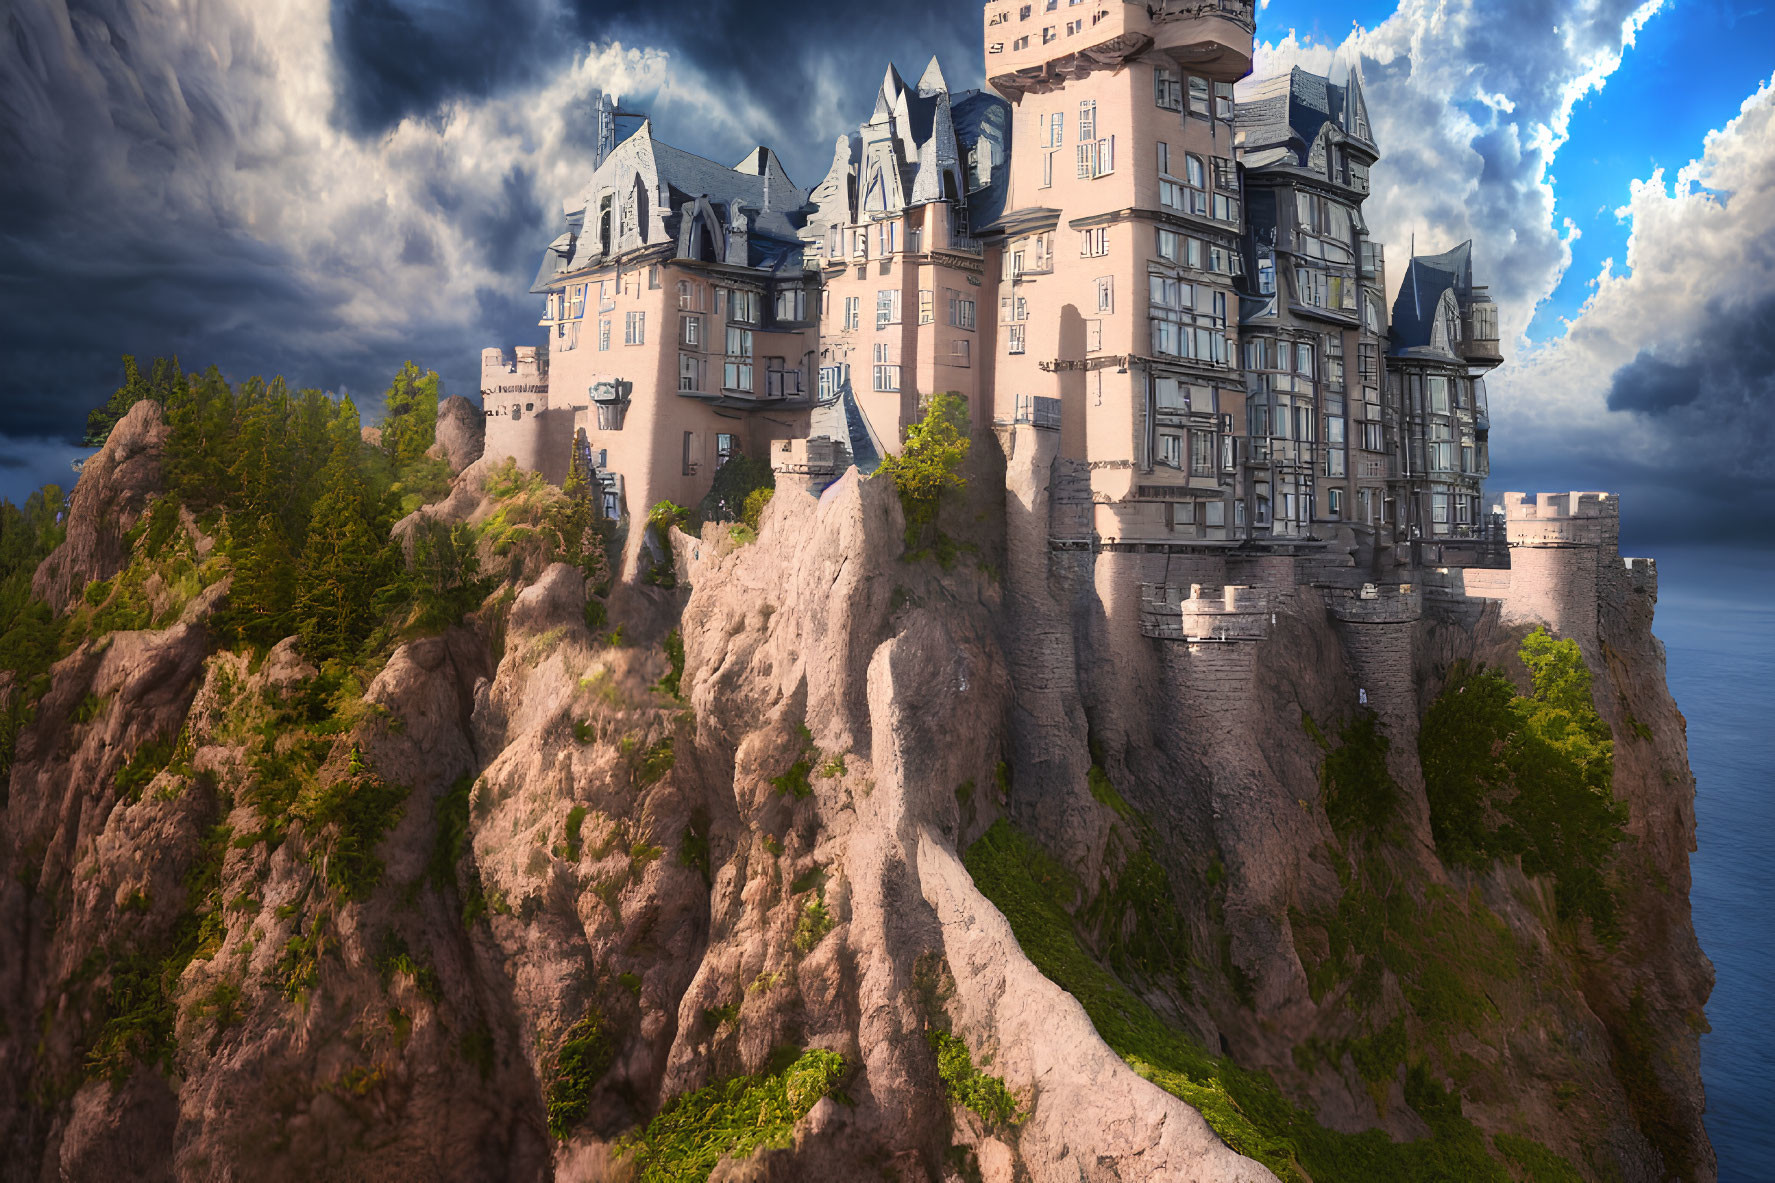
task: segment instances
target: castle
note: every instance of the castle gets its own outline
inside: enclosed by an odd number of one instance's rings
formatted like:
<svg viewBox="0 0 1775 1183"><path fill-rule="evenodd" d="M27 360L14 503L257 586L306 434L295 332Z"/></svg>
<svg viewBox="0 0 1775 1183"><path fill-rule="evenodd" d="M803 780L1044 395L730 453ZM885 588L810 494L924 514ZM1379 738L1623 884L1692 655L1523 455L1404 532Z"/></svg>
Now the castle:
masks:
<svg viewBox="0 0 1775 1183"><path fill-rule="evenodd" d="M609 516L636 522L659 500L697 504L727 459L744 452L821 488L852 464L869 471L939 391L965 398L977 436L1005 448L1012 496L1023 481L1032 547L1090 555L1089 580L1148 635L1190 639L1191 621L1239 619L1234 642L1256 627L1240 582L1424 585L1504 598L1511 583L1509 548L1554 552L1553 523L1613 521L1614 500L1598 493L1485 507L1489 427L1483 373L1501 360L1496 309L1474 277L1471 243L1408 261L1390 308L1383 246L1370 240L1362 209L1379 156L1358 72L1337 83L1298 69L1248 85L1255 26L1250 0L992 0L983 13L987 91L952 92L934 58L914 84L889 67L867 122L837 140L829 172L811 189L796 188L773 151L759 146L731 168L660 143L647 120L620 141L610 101L599 106L595 172L564 208L565 230L546 250L532 291L543 298L543 346L482 355L487 450L562 481L577 443L591 459ZM1423 595L1396 591L1352 602L1363 621L1383 602L1408 615ZM1519 560L1515 598L1552 595ZM1613 528L1582 545L1613 551Z"/></svg>

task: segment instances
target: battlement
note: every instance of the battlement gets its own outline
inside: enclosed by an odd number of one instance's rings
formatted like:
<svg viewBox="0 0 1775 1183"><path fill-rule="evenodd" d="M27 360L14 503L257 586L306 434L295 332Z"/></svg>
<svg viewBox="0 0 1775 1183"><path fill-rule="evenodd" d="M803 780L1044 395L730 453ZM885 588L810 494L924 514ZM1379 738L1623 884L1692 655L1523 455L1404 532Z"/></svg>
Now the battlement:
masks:
<svg viewBox="0 0 1775 1183"><path fill-rule="evenodd" d="M1619 500L1607 492L1531 493L1507 492L1503 498L1509 543L1512 547L1583 546L1603 546L1618 533Z"/></svg>
<svg viewBox="0 0 1775 1183"><path fill-rule="evenodd" d="M1271 611L1268 594L1263 588L1241 585L1190 584L1187 593L1178 585L1141 584L1141 626L1143 634L1154 638L1195 642L1247 642L1260 640L1267 636Z"/></svg>
<svg viewBox="0 0 1775 1183"><path fill-rule="evenodd" d="M1339 621L1356 624L1397 624L1414 622L1422 616L1423 590L1417 583L1365 583L1358 587L1322 587L1328 611Z"/></svg>

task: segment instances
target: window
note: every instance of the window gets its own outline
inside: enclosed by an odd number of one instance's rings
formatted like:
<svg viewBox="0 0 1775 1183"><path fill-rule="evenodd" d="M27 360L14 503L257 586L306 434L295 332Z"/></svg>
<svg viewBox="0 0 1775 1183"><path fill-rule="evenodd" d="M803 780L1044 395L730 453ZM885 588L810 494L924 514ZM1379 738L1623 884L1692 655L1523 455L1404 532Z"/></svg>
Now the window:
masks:
<svg viewBox="0 0 1775 1183"><path fill-rule="evenodd" d="M647 277L647 285L650 290L658 290L661 286L660 270L657 265L653 265L648 268Z"/></svg>
<svg viewBox="0 0 1775 1183"><path fill-rule="evenodd" d="M1378 349L1376 344L1364 342L1359 345L1359 380L1366 385L1377 386L1379 381Z"/></svg>
<svg viewBox="0 0 1775 1183"><path fill-rule="evenodd" d="M1154 86L1155 102L1158 107L1175 111L1182 111L1182 88L1181 77L1176 70L1163 66L1156 66L1154 70Z"/></svg>
<svg viewBox="0 0 1775 1183"><path fill-rule="evenodd" d="M900 323L900 291L892 289L880 289L877 294L876 328L881 329L890 324Z"/></svg>
<svg viewBox="0 0 1775 1183"><path fill-rule="evenodd" d="M700 310L697 300L697 296L700 292L700 285L694 285L690 281L680 280L677 284L678 307L682 310Z"/></svg>
<svg viewBox="0 0 1775 1183"><path fill-rule="evenodd" d="M1331 477L1344 477L1346 473L1345 461L1346 455L1342 448L1332 448L1326 452L1326 474Z"/></svg>
<svg viewBox="0 0 1775 1183"><path fill-rule="evenodd" d="M1466 473L1472 473L1476 471L1474 464L1475 460L1475 448L1470 445L1463 445L1461 449L1461 472Z"/></svg>
<svg viewBox="0 0 1775 1183"><path fill-rule="evenodd" d="M1340 518L1342 513L1342 506L1343 490L1331 487L1328 491L1327 502L1327 513L1330 518Z"/></svg>
<svg viewBox="0 0 1775 1183"><path fill-rule="evenodd" d="M965 338L959 338L951 340L950 357L950 365L965 368L971 366L971 341Z"/></svg>
<svg viewBox="0 0 1775 1183"><path fill-rule="evenodd" d="M1346 420L1342 417L1328 417L1326 421L1326 442L1330 445L1341 447L1345 444L1346 426Z"/></svg>
<svg viewBox="0 0 1775 1183"><path fill-rule="evenodd" d="M1210 209L1206 189L1206 172L1202 158L1194 154L1185 154L1185 177L1182 203L1177 207L1190 214L1206 215Z"/></svg>
<svg viewBox="0 0 1775 1183"><path fill-rule="evenodd" d="M1107 255L1108 251L1107 242L1107 227L1095 227L1082 230L1082 246L1081 253L1083 257L1099 257Z"/></svg>
<svg viewBox="0 0 1775 1183"><path fill-rule="evenodd" d="M1113 312L1113 277L1099 277L1096 281L1097 311L1101 313Z"/></svg>
<svg viewBox="0 0 1775 1183"><path fill-rule="evenodd" d="M1021 354L1025 352L1025 326L1021 324L1012 324L1007 331L1007 342L1008 352L1014 354Z"/></svg>
<svg viewBox="0 0 1775 1183"><path fill-rule="evenodd" d="M1361 192L1365 193L1369 191L1369 172L1367 166L1353 162L1349 164L1350 183L1351 187Z"/></svg>
<svg viewBox="0 0 1775 1183"><path fill-rule="evenodd" d="M957 290L947 288L948 316L949 325L970 330L975 329L975 302L971 299L964 299Z"/></svg>
<svg viewBox="0 0 1775 1183"><path fill-rule="evenodd" d="M1081 179L1092 179L1114 172L1114 156L1115 138L1111 136L1093 140L1081 139L1077 146L1077 176Z"/></svg>
<svg viewBox="0 0 1775 1183"><path fill-rule="evenodd" d="M844 330L854 330L860 327L860 297L851 296L844 299L843 326Z"/></svg>
<svg viewBox="0 0 1775 1183"><path fill-rule="evenodd" d="M639 345L645 343L645 311L630 311L626 313L625 330L625 345Z"/></svg>
<svg viewBox="0 0 1775 1183"><path fill-rule="evenodd" d="M1185 236L1171 230L1160 228L1156 230L1156 247L1159 257L1174 263L1184 263L1183 257Z"/></svg>
<svg viewBox="0 0 1775 1183"><path fill-rule="evenodd" d="M1214 82L1215 109L1216 117L1225 120L1230 120L1234 118L1234 87L1232 83L1222 82Z"/></svg>
<svg viewBox="0 0 1775 1183"><path fill-rule="evenodd" d="M701 316L687 315L681 317L681 344L692 347L700 347L702 338L702 320Z"/></svg>
<svg viewBox="0 0 1775 1183"><path fill-rule="evenodd" d="M1072 36L1082 31L1084 27L1084 21L1081 19L1067 22L1065 30L1067 36Z"/></svg>
<svg viewBox="0 0 1775 1183"><path fill-rule="evenodd" d="M1428 379L1430 402L1430 412L1438 414L1447 414L1449 410L1448 387L1448 379L1441 375L1430 375Z"/></svg>
<svg viewBox="0 0 1775 1183"><path fill-rule="evenodd" d="M894 353L893 345L888 342L881 342L874 345L874 390L885 392L897 392L900 388L900 366L893 361Z"/></svg>
<svg viewBox="0 0 1775 1183"><path fill-rule="evenodd" d="M1038 116L1039 131L1038 140L1041 147L1063 147L1065 118L1064 112L1057 112L1051 114Z"/></svg>
<svg viewBox="0 0 1775 1183"><path fill-rule="evenodd" d="M1183 438L1181 434L1166 432L1161 432L1158 436L1159 451L1158 463L1181 469L1183 465Z"/></svg>
<svg viewBox="0 0 1775 1183"><path fill-rule="evenodd" d="M724 388L751 392L753 388L753 335L752 330L730 326L727 330L727 356L724 367Z"/></svg>
<svg viewBox="0 0 1775 1183"><path fill-rule="evenodd" d="M718 467L726 463L737 450L737 437L730 433L716 433L716 463Z"/></svg>
<svg viewBox="0 0 1775 1183"><path fill-rule="evenodd" d="M1020 7L1018 20L1029 20L1033 8L1029 5L1024 5Z"/></svg>
<svg viewBox="0 0 1775 1183"><path fill-rule="evenodd" d="M729 293L729 320L741 323L756 323L759 319L760 298L758 292L735 289Z"/></svg>
<svg viewBox="0 0 1775 1183"><path fill-rule="evenodd" d="M1203 117L1209 117L1210 84L1208 79L1192 75L1189 79L1189 105L1191 114Z"/></svg>
<svg viewBox="0 0 1775 1183"><path fill-rule="evenodd" d="M775 316L778 321L798 322L806 320L806 291L800 288L777 291L775 299Z"/></svg>
<svg viewBox="0 0 1775 1183"><path fill-rule="evenodd" d="M1029 36L1025 35L1014 40L1012 46L1013 52L1024 50L1029 46Z"/></svg>
<svg viewBox="0 0 1775 1183"><path fill-rule="evenodd" d="M1210 476L1216 473L1216 459L1213 433L1203 431L1191 431L1191 474L1195 476Z"/></svg>
<svg viewBox="0 0 1775 1183"><path fill-rule="evenodd" d="M1096 138L1096 100L1081 100L1079 109L1078 138L1080 142L1089 141Z"/></svg>
<svg viewBox="0 0 1775 1183"><path fill-rule="evenodd" d="M929 289L921 289L918 294L919 306L918 323L922 325L934 323L934 291Z"/></svg>
<svg viewBox="0 0 1775 1183"><path fill-rule="evenodd" d="M821 367L819 371L819 396L822 401L833 398L841 391L848 381L848 366L841 364Z"/></svg>
<svg viewBox="0 0 1775 1183"><path fill-rule="evenodd" d="M598 321L598 349L605 352L610 348L611 334L611 320L604 318Z"/></svg>
<svg viewBox="0 0 1775 1183"><path fill-rule="evenodd" d="M682 475L695 475L701 458L700 440L696 432L685 430L682 434Z"/></svg>
<svg viewBox="0 0 1775 1183"><path fill-rule="evenodd" d="M877 257L884 257L898 250L898 233L899 225L898 221L890 220L876 223Z"/></svg>
<svg viewBox="0 0 1775 1183"><path fill-rule="evenodd" d="M1449 495L1444 492L1434 492L1432 496L1432 520L1434 524L1445 525L1449 522Z"/></svg>
<svg viewBox="0 0 1775 1183"><path fill-rule="evenodd" d="M1055 153L1045 151L1042 155L1042 179L1040 187L1045 188L1051 187L1053 182L1053 165Z"/></svg>
<svg viewBox="0 0 1775 1183"><path fill-rule="evenodd" d="M680 353L679 391L696 391L702 389L702 359L694 354Z"/></svg>
<svg viewBox="0 0 1775 1183"><path fill-rule="evenodd" d="M1098 352L1102 350L1102 326L1103 322L1099 319L1085 320L1086 338L1086 352Z"/></svg>
<svg viewBox="0 0 1775 1183"><path fill-rule="evenodd" d="M1375 422L1364 422L1359 425L1361 429L1362 446L1365 450L1379 452L1384 451L1382 424Z"/></svg>

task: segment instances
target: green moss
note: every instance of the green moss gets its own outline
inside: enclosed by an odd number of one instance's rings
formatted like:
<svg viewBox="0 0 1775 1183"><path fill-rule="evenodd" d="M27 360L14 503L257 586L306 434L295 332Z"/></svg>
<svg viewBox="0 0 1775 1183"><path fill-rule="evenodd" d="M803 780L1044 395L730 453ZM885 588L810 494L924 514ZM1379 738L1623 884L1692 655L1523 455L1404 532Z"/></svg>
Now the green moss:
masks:
<svg viewBox="0 0 1775 1183"><path fill-rule="evenodd" d="M847 753L839 753L827 759L819 768L819 776L831 780L841 779L847 774L846 757Z"/></svg>
<svg viewBox="0 0 1775 1183"><path fill-rule="evenodd" d="M835 1051L809 1050L778 1071L722 1081L672 1101L640 1131L616 1142L616 1154L633 1162L635 1183L672 1183L706 1178L723 1158L745 1159L760 1147L787 1146L794 1126L820 1098L837 1092L846 1071L845 1059Z"/></svg>
<svg viewBox="0 0 1775 1183"><path fill-rule="evenodd" d="M1328 752L1321 766L1321 791L1323 805L1334 830L1343 836L1353 832L1380 833L1387 829L1396 816L1400 792L1386 765L1389 743L1372 711L1363 710L1343 730L1336 746L1328 744L1307 719L1308 726Z"/></svg>
<svg viewBox="0 0 1775 1183"><path fill-rule="evenodd" d="M108 703L109 699L89 692L84 696L71 713L70 721L77 725L88 723L97 717Z"/></svg>
<svg viewBox="0 0 1775 1183"><path fill-rule="evenodd" d="M810 775L813 765L805 756L796 760L782 775L771 778L770 783L777 792L799 799L809 797L812 792Z"/></svg>
<svg viewBox="0 0 1775 1183"><path fill-rule="evenodd" d="M411 979L422 996L435 1003L441 1001L443 992L438 972L424 958L413 955L403 937L391 930L385 930L378 943L375 964L382 987L386 992L398 976Z"/></svg>
<svg viewBox="0 0 1775 1183"><path fill-rule="evenodd" d="M401 815L409 789L385 781L368 770L354 755L353 766L345 778L324 786L313 786L300 793L292 812L309 826L310 863L325 874L327 885L348 901L365 899L381 880L384 866L376 851L383 837Z"/></svg>
<svg viewBox="0 0 1775 1183"><path fill-rule="evenodd" d="M135 751L128 762L115 774L114 783L120 798L133 803L139 799L144 788L171 762L175 748L174 739L155 739L144 744Z"/></svg>
<svg viewBox="0 0 1775 1183"><path fill-rule="evenodd" d="M593 1007L569 1030L553 1058L547 1090L548 1128L554 1138L564 1140L584 1117L593 1088L607 1071L614 1058L615 1048L602 1015Z"/></svg>
<svg viewBox="0 0 1775 1183"><path fill-rule="evenodd" d="M1093 796L1098 802L1112 809L1120 816L1127 818L1132 816L1133 810L1115 788L1107 774L1101 767L1094 763L1090 767L1087 774L1088 785Z"/></svg>
<svg viewBox="0 0 1775 1183"><path fill-rule="evenodd" d="M104 967L109 977L99 1010L102 1018L97 1035L88 1050L83 1064L88 1078L107 1077L115 1087L127 1077L136 1063L157 1064L169 1071L175 1045L176 999L181 977L191 961L213 956L221 941L220 870L231 833L224 823L206 832L197 855L184 877L185 906L164 938L123 952L95 951L93 969Z"/></svg>
<svg viewBox="0 0 1775 1183"><path fill-rule="evenodd" d="M681 631L673 628L667 635L663 643L663 648L668 661L668 671L658 682L659 689L674 699L680 698L681 681L685 666L685 652Z"/></svg>
<svg viewBox="0 0 1775 1183"><path fill-rule="evenodd" d="M635 788L645 788L661 780L673 767L675 758L673 737L667 735L631 757L631 767Z"/></svg>
<svg viewBox="0 0 1775 1183"><path fill-rule="evenodd" d="M582 846L582 826L588 811L584 805L575 805L568 810L565 825L565 857L568 862L579 862Z"/></svg>
<svg viewBox="0 0 1775 1183"><path fill-rule="evenodd" d="M1001 1078L987 1073L975 1065L964 1040L945 1031L933 1028L926 1033L937 1058L938 1071L950 1103L967 1107L991 1127L1016 1126L1024 1116L1016 1100Z"/></svg>
<svg viewBox="0 0 1775 1183"><path fill-rule="evenodd" d="M1538 1142L1508 1134L1498 1134L1493 1137L1493 1143L1501 1154L1520 1171L1528 1183L1583 1183L1584 1177L1569 1161Z"/></svg>
<svg viewBox="0 0 1775 1183"><path fill-rule="evenodd" d="M966 851L965 862L979 887L1007 918L1025 954L1049 977L1079 1000L1102 1036L1137 1072L1196 1107L1227 1145L1262 1162L1284 1180L1325 1182L1385 1179L1505 1181L1508 1175L1489 1153L1482 1135L1460 1113L1459 1099L1447 1095L1420 1064L1408 1073L1407 1100L1431 1128L1432 1136L1412 1143L1395 1143L1378 1130L1348 1136L1325 1129L1310 1114L1290 1104L1267 1074L1241 1069L1223 1057L1211 1056L1170 1025L1087 952L1065 903L1078 897L1071 873L1002 819Z"/></svg>
<svg viewBox="0 0 1775 1183"><path fill-rule="evenodd" d="M835 926L835 921L826 908L822 898L817 894L804 903L798 919L793 941L794 949L803 954L810 952Z"/></svg>

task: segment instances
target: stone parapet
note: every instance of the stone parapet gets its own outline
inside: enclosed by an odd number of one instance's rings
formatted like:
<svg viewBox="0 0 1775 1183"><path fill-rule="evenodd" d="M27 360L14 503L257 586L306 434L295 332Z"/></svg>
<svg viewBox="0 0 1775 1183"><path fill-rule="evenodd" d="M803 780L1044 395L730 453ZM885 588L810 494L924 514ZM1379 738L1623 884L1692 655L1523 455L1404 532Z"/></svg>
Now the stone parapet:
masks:
<svg viewBox="0 0 1775 1183"><path fill-rule="evenodd" d="M1208 643L1260 641L1268 635L1271 610L1266 589L1240 585L1215 585L1191 584L1187 590L1175 585L1141 584L1141 630L1147 636L1161 639Z"/></svg>
<svg viewBox="0 0 1775 1183"><path fill-rule="evenodd" d="M1632 592L1649 596L1654 602L1657 598L1658 580L1656 561L1650 558L1630 557L1623 557L1622 561L1630 588Z"/></svg>
<svg viewBox="0 0 1775 1183"><path fill-rule="evenodd" d="M1365 583L1357 587L1325 587L1321 589L1328 609L1338 621L1355 624L1398 624L1415 622L1422 616L1423 590L1418 583Z"/></svg>
<svg viewBox="0 0 1775 1183"><path fill-rule="evenodd" d="M1506 492L1503 499L1509 545L1514 547L1604 546L1618 536L1619 501L1610 494L1602 492L1532 493Z"/></svg>

